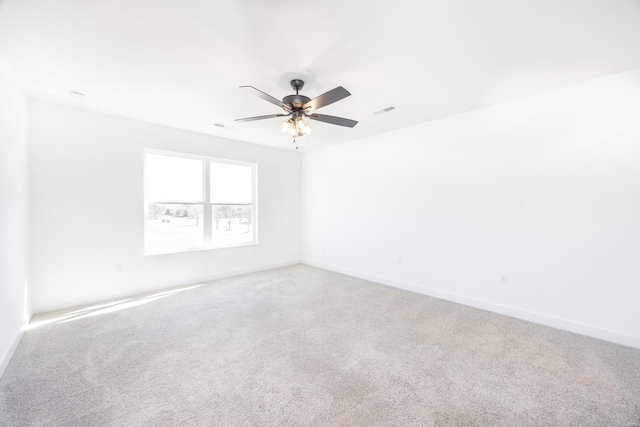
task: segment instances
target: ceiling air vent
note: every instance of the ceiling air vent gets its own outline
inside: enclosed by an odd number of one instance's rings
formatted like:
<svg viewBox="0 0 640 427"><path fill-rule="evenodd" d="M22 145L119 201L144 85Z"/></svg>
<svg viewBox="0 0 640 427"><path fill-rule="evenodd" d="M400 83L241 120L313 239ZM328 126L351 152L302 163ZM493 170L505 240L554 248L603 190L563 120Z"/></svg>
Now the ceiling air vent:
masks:
<svg viewBox="0 0 640 427"><path fill-rule="evenodd" d="M386 113L395 109L397 108L393 106L389 106L389 107L383 109L379 111L374 112L373 114L375 115L379 115L385 113Z"/></svg>
<svg viewBox="0 0 640 427"><path fill-rule="evenodd" d="M214 123L214 126L227 129L235 129L235 127L227 125L226 125L219 123Z"/></svg>

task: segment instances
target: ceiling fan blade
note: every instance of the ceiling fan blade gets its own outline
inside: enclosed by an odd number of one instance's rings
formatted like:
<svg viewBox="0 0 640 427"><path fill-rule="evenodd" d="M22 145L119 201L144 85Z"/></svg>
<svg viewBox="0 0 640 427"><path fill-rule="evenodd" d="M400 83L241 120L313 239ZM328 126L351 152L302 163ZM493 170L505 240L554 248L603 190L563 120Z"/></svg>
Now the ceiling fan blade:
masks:
<svg viewBox="0 0 640 427"><path fill-rule="evenodd" d="M274 97L265 93L258 89L252 86L240 86L240 88L250 88L254 90L253 94L275 105L285 109L290 110L290 107L286 104Z"/></svg>
<svg viewBox="0 0 640 427"><path fill-rule="evenodd" d="M310 108L313 111L336 102L347 97L351 95L346 89L341 86L339 86L313 99L305 104L302 108L306 110Z"/></svg>
<svg viewBox="0 0 640 427"><path fill-rule="evenodd" d="M272 118L289 116L291 114L273 114L271 115L259 116L237 119L234 121L241 122L245 122L254 121Z"/></svg>
<svg viewBox="0 0 640 427"><path fill-rule="evenodd" d="M353 128L358 122L354 120L338 117L328 115L316 114L311 114L306 116L307 117L314 120L332 124L342 126Z"/></svg>

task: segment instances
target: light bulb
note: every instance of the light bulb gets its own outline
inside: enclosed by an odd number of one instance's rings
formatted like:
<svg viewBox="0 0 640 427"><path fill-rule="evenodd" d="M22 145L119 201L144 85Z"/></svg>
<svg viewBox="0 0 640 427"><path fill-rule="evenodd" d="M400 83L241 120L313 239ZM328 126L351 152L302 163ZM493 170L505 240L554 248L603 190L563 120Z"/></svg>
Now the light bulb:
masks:
<svg viewBox="0 0 640 427"><path fill-rule="evenodd" d="M299 118L297 121L297 126L298 132L304 135L308 135L311 133L311 129L309 125L303 118Z"/></svg>
<svg viewBox="0 0 640 427"><path fill-rule="evenodd" d="M291 119L287 119L289 120L284 121L281 126L281 131L285 133L291 133L292 129L295 127L293 122Z"/></svg>
<svg viewBox="0 0 640 427"><path fill-rule="evenodd" d="M289 134L293 137L299 137L308 135L311 133L311 129L308 123L301 116L296 118L290 118L285 121L281 124L281 131Z"/></svg>

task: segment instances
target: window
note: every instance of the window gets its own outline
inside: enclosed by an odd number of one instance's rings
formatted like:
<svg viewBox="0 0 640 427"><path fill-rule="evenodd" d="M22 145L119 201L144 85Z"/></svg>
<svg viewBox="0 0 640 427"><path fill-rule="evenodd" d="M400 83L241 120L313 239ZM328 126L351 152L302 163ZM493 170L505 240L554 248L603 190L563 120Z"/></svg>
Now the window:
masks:
<svg viewBox="0 0 640 427"><path fill-rule="evenodd" d="M144 171L145 181L145 255L227 247L257 243L256 200L257 165L253 164L175 153L146 150Z"/></svg>

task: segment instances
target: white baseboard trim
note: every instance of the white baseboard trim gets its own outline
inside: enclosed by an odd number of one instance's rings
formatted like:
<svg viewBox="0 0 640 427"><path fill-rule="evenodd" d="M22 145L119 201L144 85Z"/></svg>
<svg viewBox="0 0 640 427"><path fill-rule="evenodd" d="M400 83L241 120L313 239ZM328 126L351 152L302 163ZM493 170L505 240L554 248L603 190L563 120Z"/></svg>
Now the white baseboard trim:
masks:
<svg viewBox="0 0 640 427"><path fill-rule="evenodd" d="M291 260L273 263L259 265L240 269L224 271L195 280L196 281L188 280L191 282L206 282L228 277L268 270L283 267L299 264L302 262L299 258L294 260Z"/></svg>
<svg viewBox="0 0 640 427"><path fill-rule="evenodd" d="M15 351L19 344L24 332L25 331L21 330L16 334L12 343L6 352L0 360L0 378L2 378L3 374L9 363Z"/></svg>
<svg viewBox="0 0 640 427"><path fill-rule="evenodd" d="M490 302L453 293L446 292L424 286L360 272L328 264L302 259L302 263L308 265L394 287L477 308L535 323L619 344L640 349L640 337L626 334L602 328L552 316Z"/></svg>
<svg viewBox="0 0 640 427"><path fill-rule="evenodd" d="M300 259L290 260L241 268L240 269L228 270L205 276L192 277L188 277L183 280L177 280L162 282L156 282L147 286L139 290L134 294L121 294L103 293L84 296L73 300L67 299L53 302L42 306L36 307L36 315L73 308L90 304L95 304L117 299L134 297L154 292L163 291L175 288L184 287L228 277L299 264L302 263Z"/></svg>

